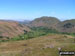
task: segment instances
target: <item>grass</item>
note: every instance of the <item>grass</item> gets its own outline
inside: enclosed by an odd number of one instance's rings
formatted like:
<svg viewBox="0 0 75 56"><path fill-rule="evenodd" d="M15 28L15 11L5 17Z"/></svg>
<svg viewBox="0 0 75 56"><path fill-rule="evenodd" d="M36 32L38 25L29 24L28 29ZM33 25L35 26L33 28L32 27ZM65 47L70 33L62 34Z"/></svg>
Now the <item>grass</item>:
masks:
<svg viewBox="0 0 75 56"><path fill-rule="evenodd" d="M25 34L18 36L20 37L16 37L6 40L2 40L0 43L0 56L58 56L59 55L58 52L59 52L58 49L60 46L62 49L62 51L75 51L75 49L74 36L75 36L74 33L61 33L54 30L51 30L51 28L49 32L49 29L43 28L34 28L32 32L29 32Z"/></svg>
<svg viewBox="0 0 75 56"><path fill-rule="evenodd" d="M13 41L26 40L38 37L43 36L45 36L49 34L49 35L52 34L62 34L71 36L75 37L75 33L69 33L63 32L59 32L54 29L49 29L45 27L36 27L38 28L35 27L31 28L33 30L30 32L23 31L26 33L12 38L10 40L10 37L7 37L5 41L4 39L2 39L4 37L1 36L0 40L1 38L2 40L1 39L0 42L2 42ZM64 37L66 37L65 35Z"/></svg>
<svg viewBox="0 0 75 56"><path fill-rule="evenodd" d="M71 51L75 51L75 43L72 41L74 41L72 36L61 34L49 34L45 36L41 36L38 38L39 37L35 38L34 38L26 40L15 41L5 42L1 42L0 45L0 55L3 56L58 56L58 48L60 47L64 47L62 49L63 51L67 50ZM54 47L51 47L52 46Z"/></svg>

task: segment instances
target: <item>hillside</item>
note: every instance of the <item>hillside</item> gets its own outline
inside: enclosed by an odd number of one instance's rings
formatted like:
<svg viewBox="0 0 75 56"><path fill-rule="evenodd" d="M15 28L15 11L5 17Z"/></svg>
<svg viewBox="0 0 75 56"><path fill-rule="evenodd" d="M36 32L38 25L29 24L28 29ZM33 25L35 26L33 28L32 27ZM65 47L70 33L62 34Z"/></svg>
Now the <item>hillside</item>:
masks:
<svg viewBox="0 0 75 56"><path fill-rule="evenodd" d="M44 17L37 18L29 23L27 24L25 24L32 28L37 27L45 27L50 29L54 29L58 31L59 32L64 32L71 33L75 33L75 19L69 20L61 21L54 17L48 17L44 16Z"/></svg>
<svg viewBox="0 0 75 56"><path fill-rule="evenodd" d="M75 19L71 19L73 20L68 20L64 21L57 25L57 27L56 27L58 31L62 32L75 33Z"/></svg>
<svg viewBox="0 0 75 56"><path fill-rule="evenodd" d="M3 41L0 41L0 56L56 56L60 55L57 53L59 53L58 49L61 48L62 51L74 51L75 49L74 37L72 36L75 36L75 34L71 33L74 32L75 32L74 29L75 31L75 20L70 20L62 21L62 22L57 19L54 17L43 17L36 19L29 24L29 23L25 25L23 24L21 24L15 21L0 21L0 40L1 40ZM2 35L4 38L7 37L11 37L11 39L6 40L2 40L1 38ZM61 33L62 31L63 33L64 31L65 33L66 34ZM25 26L27 25L30 27ZM15 38L12 38L13 36ZM67 32L68 32L70 33L66 33ZM28 33L25 33L26 32ZM16 36L18 37L15 37Z"/></svg>
<svg viewBox="0 0 75 56"><path fill-rule="evenodd" d="M32 27L41 27L39 26L51 28L55 28L55 25L59 23L60 22L57 18L53 17L42 16L44 17L37 18L31 22L30 22L29 26Z"/></svg>
<svg viewBox="0 0 75 56"><path fill-rule="evenodd" d="M58 52L59 54L58 48L63 48L60 50L66 51L64 50L68 51L66 50L71 51L75 51L75 44L72 36L67 35L55 34L48 34L50 35L38 37L33 39L26 40L16 41L12 41L8 42L0 43L0 56L58 56L59 55Z"/></svg>
<svg viewBox="0 0 75 56"><path fill-rule="evenodd" d="M0 36L7 37L12 37L20 35L24 33L24 30L29 31L31 30L28 28L28 27L18 23L19 22L13 21L2 21L1 19L0 24Z"/></svg>

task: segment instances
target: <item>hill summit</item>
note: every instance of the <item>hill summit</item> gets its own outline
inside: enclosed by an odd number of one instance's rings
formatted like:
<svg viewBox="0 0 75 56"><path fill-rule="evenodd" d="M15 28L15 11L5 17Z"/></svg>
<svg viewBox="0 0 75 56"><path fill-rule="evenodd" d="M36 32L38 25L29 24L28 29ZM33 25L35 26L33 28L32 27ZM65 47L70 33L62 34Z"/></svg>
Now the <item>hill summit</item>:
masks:
<svg viewBox="0 0 75 56"><path fill-rule="evenodd" d="M37 18L31 22L30 22L29 26L32 27L40 27L41 26L50 28L54 28L56 24L57 24L61 21L57 19L58 18L52 17L42 16L44 17Z"/></svg>
<svg viewBox="0 0 75 56"><path fill-rule="evenodd" d="M68 20L62 21L58 20L58 18L54 17L42 16L44 17L37 18L29 23L28 26L32 28L33 27L45 27L50 29L54 29L58 31L59 32L64 32L71 33L75 33L75 19Z"/></svg>

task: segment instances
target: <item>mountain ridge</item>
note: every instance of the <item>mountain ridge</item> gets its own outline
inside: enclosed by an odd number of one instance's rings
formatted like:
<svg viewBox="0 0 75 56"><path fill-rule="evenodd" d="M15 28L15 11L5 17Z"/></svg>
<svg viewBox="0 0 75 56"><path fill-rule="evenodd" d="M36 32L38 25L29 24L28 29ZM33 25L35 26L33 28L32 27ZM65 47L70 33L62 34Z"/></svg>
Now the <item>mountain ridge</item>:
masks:
<svg viewBox="0 0 75 56"><path fill-rule="evenodd" d="M50 17L44 16L43 17L37 18L29 23L28 26L32 28L33 27L42 27L40 26L45 27L47 27L51 29L55 29L60 32L66 32L71 33L75 33L74 29L75 31L75 19L68 20L62 21L61 22L58 18L54 17Z"/></svg>

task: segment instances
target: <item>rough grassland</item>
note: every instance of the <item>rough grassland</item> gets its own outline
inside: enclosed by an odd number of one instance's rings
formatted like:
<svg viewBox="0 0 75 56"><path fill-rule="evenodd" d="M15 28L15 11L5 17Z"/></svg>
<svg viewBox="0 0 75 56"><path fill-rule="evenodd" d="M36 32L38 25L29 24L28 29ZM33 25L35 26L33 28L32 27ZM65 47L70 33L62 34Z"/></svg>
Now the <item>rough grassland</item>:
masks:
<svg viewBox="0 0 75 56"><path fill-rule="evenodd" d="M61 46L62 50L67 51L67 50L71 51L75 51L75 44L72 36L63 35L53 34L48 34L50 35L40 37L27 40L18 41L14 41L4 42L0 43L0 56L58 56L58 48L60 48Z"/></svg>

